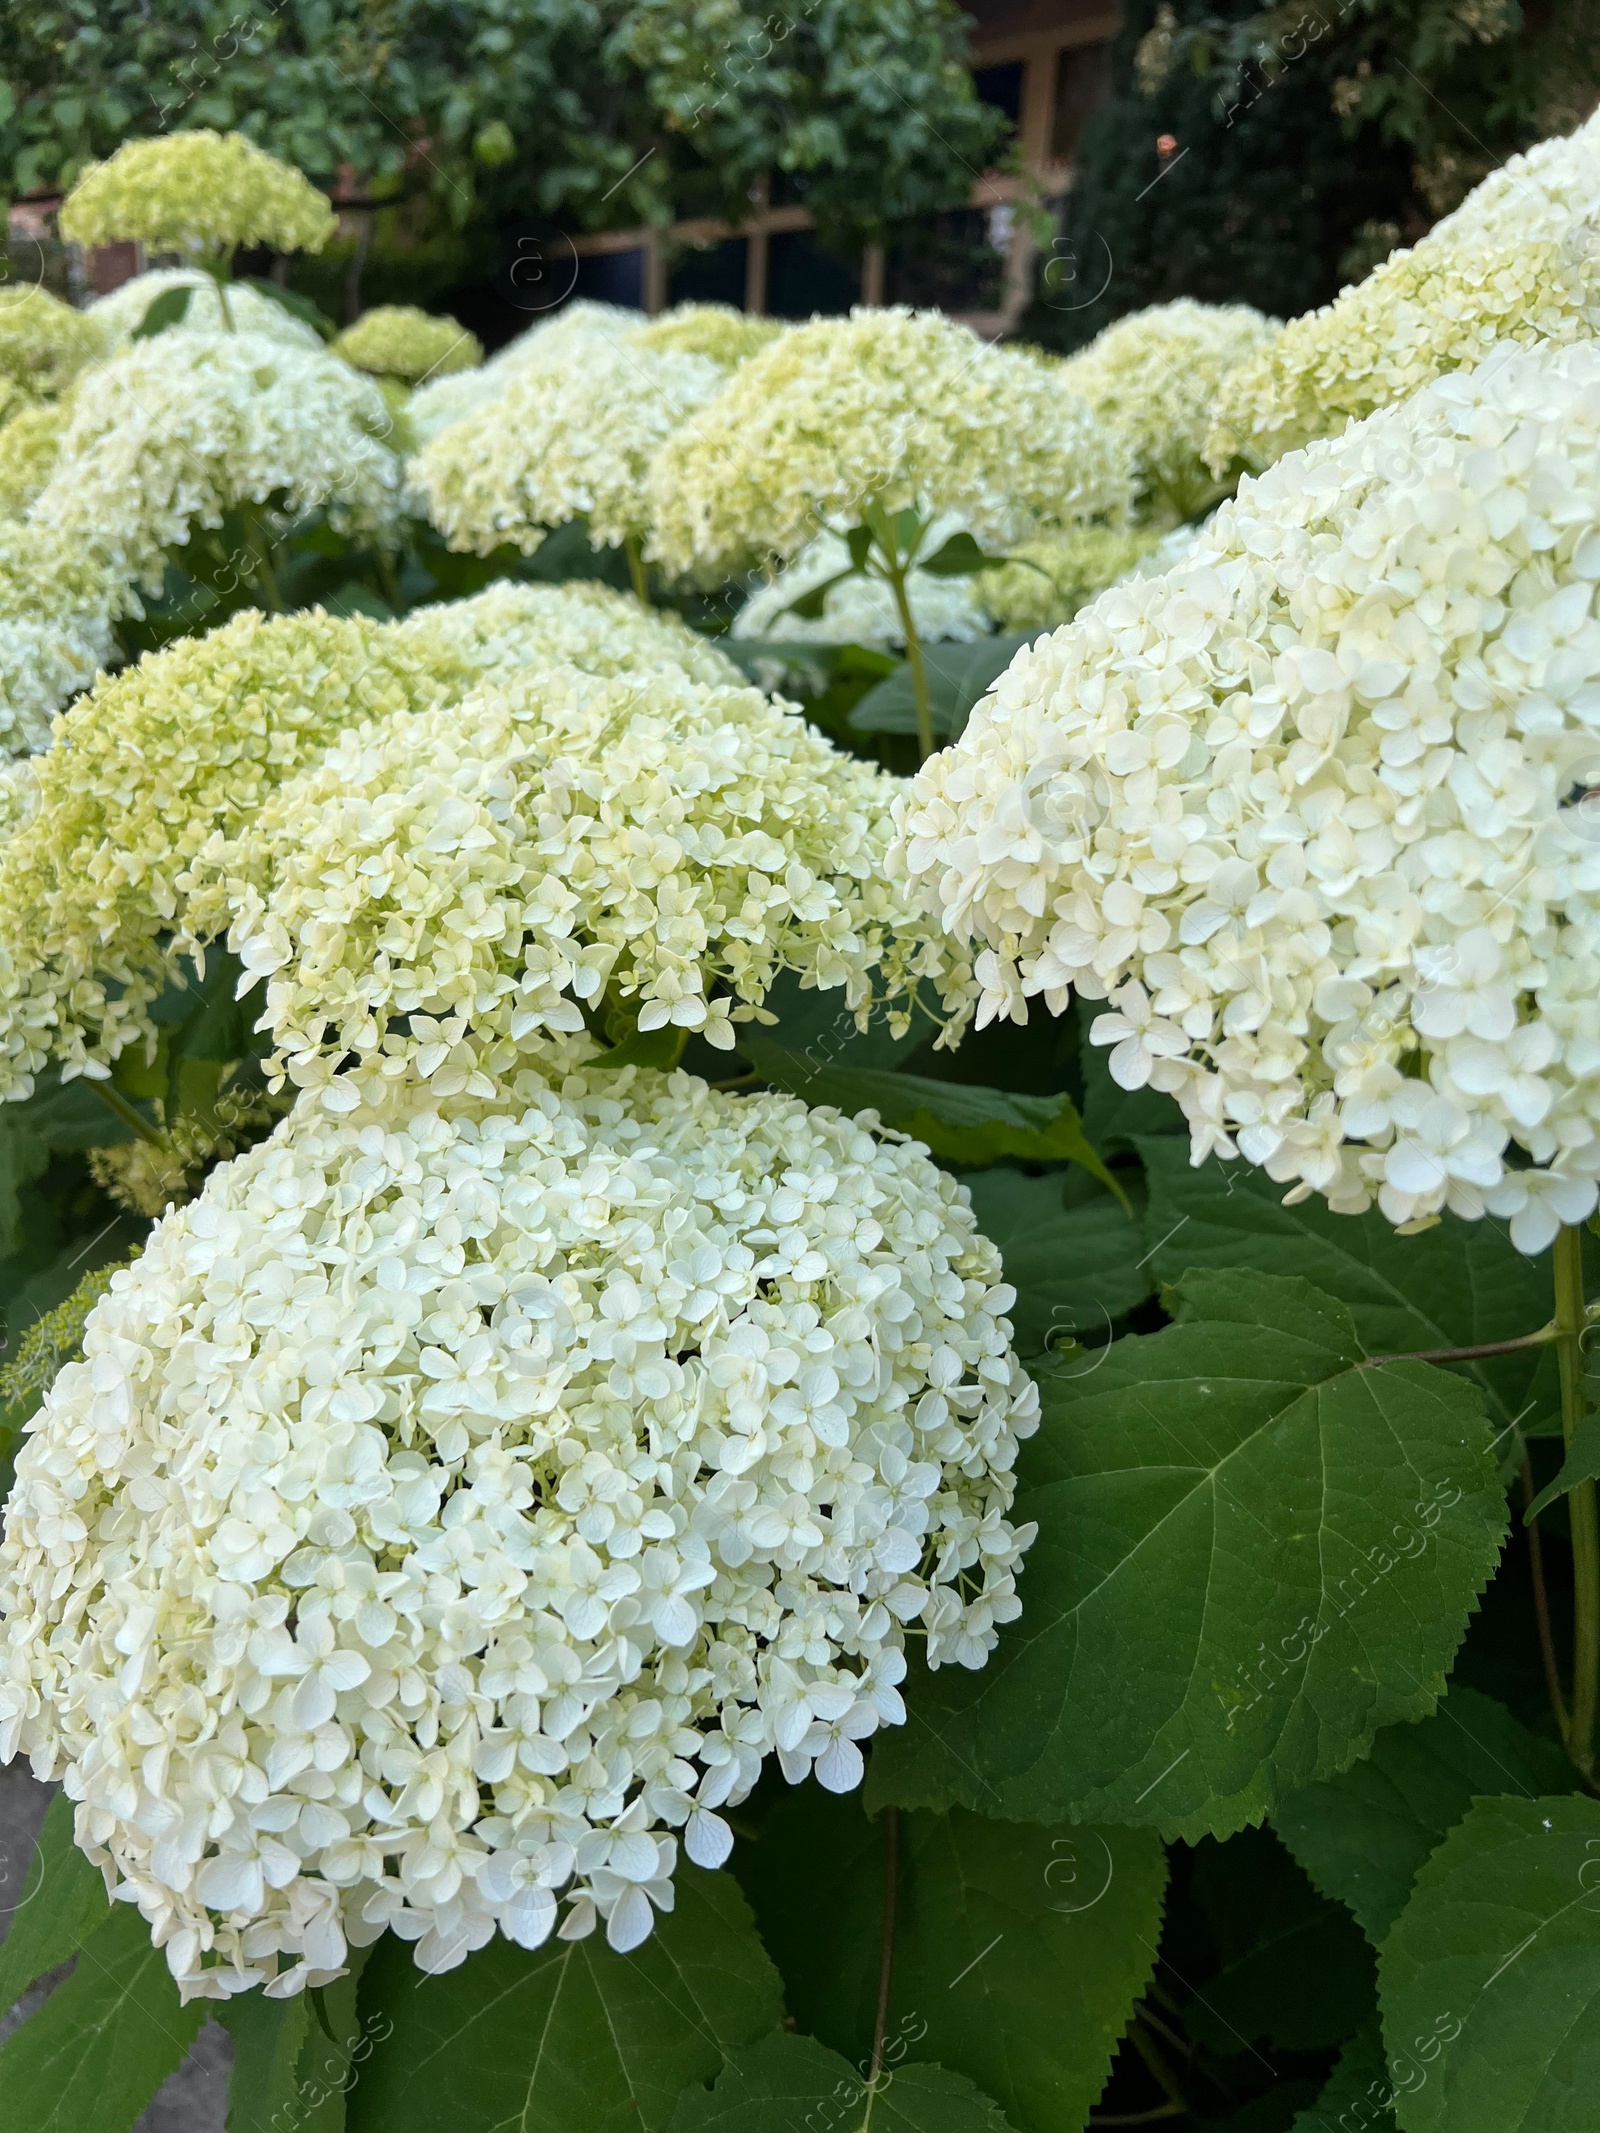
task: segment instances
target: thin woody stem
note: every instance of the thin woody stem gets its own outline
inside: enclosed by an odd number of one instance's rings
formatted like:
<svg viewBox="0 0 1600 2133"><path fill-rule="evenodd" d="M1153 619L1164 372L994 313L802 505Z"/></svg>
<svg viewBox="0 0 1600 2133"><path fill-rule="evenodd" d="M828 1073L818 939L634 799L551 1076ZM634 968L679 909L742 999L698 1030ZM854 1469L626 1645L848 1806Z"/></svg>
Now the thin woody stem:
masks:
<svg viewBox="0 0 1600 2133"><path fill-rule="evenodd" d="M631 535L624 538L624 546L633 592L642 605L650 606L651 602L648 581L648 575L637 538Z"/></svg>
<svg viewBox="0 0 1600 2133"><path fill-rule="evenodd" d="M1553 1323L1532 1334L1503 1340L1457 1347L1405 1352L1364 1358L1364 1367L1376 1367L1408 1360L1443 1363L1481 1359L1553 1344L1563 1337L1558 1326Z"/></svg>
<svg viewBox="0 0 1600 2133"><path fill-rule="evenodd" d="M161 1133L144 1118L110 1083L84 1076L85 1085L112 1111L115 1116L139 1138L154 1146L165 1148L166 1143Z"/></svg>
<svg viewBox="0 0 1600 2133"><path fill-rule="evenodd" d="M1574 1596L1573 1676L1566 1744L1570 1758L1586 1781L1593 1775L1597 1693L1600 1689L1600 1525L1597 1521L1595 1483L1590 1479L1577 1484L1567 1495L1573 1562ZM1582 1341L1586 1321L1581 1227L1568 1225L1557 1234L1552 1253L1554 1274L1563 1438L1569 1455L1577 1428L1585 1413Z"/></svg>
<svg viewBox="0 0 1600 2133"><path fill-rule="evenodd" d="M1565 1739L1568 1727L1568 1719L1554 1645L1544 1572L1541 1532L1535 1517L1526 1524L1530 1561L1530 1572L1541 1655L1548 1695L1560 1734ZM1521 1467L1525 1510L1531 1507L1535 1494L1531 1464L1525 1453Z"/></svg>
<svg viewBox="0 0 1600 2133"><path fill-rule="evenodd" d="M898 1865L898 1811L893 1805L885 1809L885 1869L886 1875L879 1987L868 2079L869 2087L877 2082L882 2072L892 1983L897 1901Z"/></svg>

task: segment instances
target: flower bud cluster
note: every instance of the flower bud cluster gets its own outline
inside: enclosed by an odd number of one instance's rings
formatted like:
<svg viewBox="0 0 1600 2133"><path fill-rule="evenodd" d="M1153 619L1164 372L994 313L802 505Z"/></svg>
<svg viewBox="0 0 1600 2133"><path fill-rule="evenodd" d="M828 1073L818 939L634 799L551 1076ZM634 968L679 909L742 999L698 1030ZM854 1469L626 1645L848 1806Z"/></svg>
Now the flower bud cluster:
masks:
<svg viewBox="0 0 1600 2133"><path fill-rule="evenodd" d="M445 705L345 733L326 755L199 854L189 874L190 924L227 934L248 979L264 978L276 1068L304 1087L326 1081L345 1054L413 1062L443 1095L465 1086L486 1093L526 1039L584 1028L584 1009L624 1004L644 1032L672 1025L729 1049L782 969L799 971L808 985L838 987L863 1022L879 997L902 1023L920 981L960 1015L969 981L965 966L883 874L898 779L835 748L794 709L751 688L708 688L667 667L605 679L558 667L504 678Z"/></svg>
<svg viewBox="0 0 1600 2133"><path fill-rule="evenodd" d="M333 352L355 367L374 375L397 378L407 383L472 369L482 364L483 348L477 338L452 317L433 315L410 305L383 305L367 311L332 342Z"/></svg>
<svg viewBox="0 0 1600 2133"><path fill-rule="evenodd" d="M1402 1228L1454 1212L1510 1220L1512 1238L1530 1253L1595 1207L1600 1158L1600 345L1500 350L1331 441L1289 455L1217 513L1186 559L1161 577L1130 580L1018 656L955 745L922 768L892 858L959 941L978 943L979 1016L1024 1018L1032 995L1060 1013L1071 991L1112 1003L1092 1028L1122 1086L1169 1090L1188 1114L1196 1156L1239 1153L1293 1190L1354 1212L1374 1201Z"/></svg>
<svg viewBox="0 0 1600 2133"><path fill-rule="evenodd" d="M862 1740L901 1719L907 1637L923 1639L929 1665L985 1663L1034 1530L1009 1523L1017 1440L1036 1428L1037 1393L1012 1354L998 1251L976 1231L964 1191L917 1146L781 1095L734 1099L689 1076L589 1069L552 1084L526 1070L491 1101L445 1105L410 1082L341 1117L306 1099L270 1139L214 1173L197 1202L167 1216L89 1316L84 1342L29 1427L0 1557L0 1755L24 1751L76 1801L77 1840L136 1900L186 1997L323 1984L386 1928L411 1941L423 1970L447 1969L498 1932L527 1948L605 1928L614 1948L636 1947L671 1900L676 1854L720 1865L733 1841L721 1811L745 1798L767 1758L840 1792L860 1782Z"/></svg>
<svg viewBox="0 0 1600 2133"><path fill-rule="evenodd" d="M1545 141L1493 173L1414 247L1397 252L1331 303L1290 322L1278 338L1233 373L1223 386L1205 454L1215 472L1238 460L1256 466L1408 396L1442 373L1475 365L1500 341L1565 343L1600 333L1600 116L1570 136Z"/></svg>

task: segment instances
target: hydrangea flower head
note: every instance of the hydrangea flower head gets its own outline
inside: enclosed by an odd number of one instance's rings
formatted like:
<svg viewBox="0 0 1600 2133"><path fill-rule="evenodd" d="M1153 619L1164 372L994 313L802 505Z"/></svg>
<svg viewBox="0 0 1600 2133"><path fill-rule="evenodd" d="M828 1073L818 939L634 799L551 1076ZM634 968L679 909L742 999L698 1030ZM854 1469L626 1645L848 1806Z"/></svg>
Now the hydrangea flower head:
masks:
<svg viewBox="0 0 1600 2133"><path fill-rule="evenodd" d="M1247 305L1210 306L1185 298L1128 315L1105 329L1088 347L1061 366L1057 376L1129 439L1140 508L1148 514L1190 518L1216 498L1217 479L1204 460L1204 448L1225 378L1274 339L1280 324Z"/></svg>
<svg viewBox="0 0 1600 2133"><path fill-rule="evenodd" d="M199 129L126 142L108 161L87 167L62 206L58 223L64 239L90 246L136 240L152 251L193 250L230 253L237 246L266 246L277 252L320 251L337 222L327 198L296 169L261 150L241 134Z"/></svg>
<svg viewBox="0 0 1600 2133"><path fill-rule="evenodd" d="M562 354L549 353L512 370L504 390L435 436L409 464L410 481L452 547L486 554L508 542L531 554L548 530L582 514L595 547L642 539L651 524L648 470L659 447L717 392L727 373L705 355L644 348L637 339L571 335Z"/></svg>
<svg viewBox="0 0 1600 2133"><path fill-rule="evenodd" d="M409 383L469 370L483 364L483 348L477 338L451 317L433 315L410 305L384 305L367 311L332 342L333 352L360 370Z"/></svg>
<svg viewBox="0 0 1600 2133"><path fill-rule="evenodd" d="M181 877L214 831L230 832L255 815L275 785L316 754L344 727L432 700L442 687L431 668L380 624L361 618L339 620L315 609L269 621L250 610L205 636L181 641L98 684L60 718L52 748L38 758L39 811L0 848L0 1100L26 1098L46 1060L102 1078L128 1043L153 1037L148 1007L172 972L184 911Z"/></svg>
<svg viewBox="0 0 1600 2133"><path fill-rule="evenodd" d="M562 667L500 678L460 701L352 732L245 821L201 852L191 873L189 925L227 936L250 978L263 977L277 1065L303 1087L327 1082L346 1052L398 1068L414 1059L444 1095L464 1086L487 1094L525 1040L584 1028L584 1007L615 1006L650 1029L696 1030L725 1050L784 968L819 987L840 986L863 1023L876 998L904 1017L920 983L957 1017L965 1008L967 971L882 873L897 779L836 749L794 710L751 688L706 688L665 664L652 673L600 678Z"/></svg>
<svg viewBox="0 0 1600 2133"><path fill-rule="evenodd" d="M624 1070L520 1077L493 1101L440 1104L411 1082L344 1116L305 1100L269 1140L213 1173L197 1202L167 1216L88 1316L83 1361L64 1368L29 1428L0 1551L0 1749L67 1783L82 1847L128 1887L186 1997L318 1986L388 1927L438 1972L499 1934L527 1948L604 1929L617 1950L638 1946L671 1896L677 1852L713 1867L732 1849L723 1810L746 1797L767 1758L842 1793L861 1781L861 1740L903 1718L904 1641L918 1633L930 1664L978 1667L1019 1605L1016 1576L1034 1529L1009 1523L1017 1442L1036 1427L1037 1393L1012 1354L998 1251L977 1232L965 1192L916 1145L783 1095L732 1098L691 1077Z"/></svg>
<svg viewBox="0 0 1600 2133"><path fill-rule="evenodd" d="M579 340L612 340L629 336L646 321L644 313L582 298L534 324L476 369L432 378L416 390L407 403L407 423L419 446L429 443L445 429L471 415L504 392L514 375L527 364L561 359Z"/></svg>
<svg viewBox="0 0 1600 2133"><path fill-rule="evenodd" d="M670 570L733 569L754 559L791 556L823 530L847 531L873 501L891 513L910 508L926 519L950 513L986 546L1003 549L1040 528L1125 510L1130 492L1125 449L1045 367L1021 353L988 346L941 314L897 308L856 310L847 319L819 319L785 333L736 372L716 400L664 446L653 465L654 553Z"/></svg>
<svg viewBox="0 0 1600 2133"><path fill-rule="evenodd" d="M440 672L459 675L463 688L498 675L513 679L520 671L566 665L594 675L645 674L665 667L708 687L744 685L745 675L716 645L672 614L647 607L630 595L592 581L576 580L555 586L500 580L470 598L417 608L393 628L396 641Z"/></svg>
<svg viewBox="0 0 1600 2133"><path fill-rule="evenodd" d="M194 526L216 527L232 505L278 498L293 515L323 506L339 531L385 533L398 514L401 462L385 440L392 422L376 384L323 350L249 332L166 332L133 344L78 378L56 468L33 506L34 520L103 553L123 575L159 588L168 547L186 542Z"/></svg>
<svg viewBox="0 0 1600 2133"><path fill-rule="evenodd" d="M58 394L79 370L104 350L99 321L52 296L43 286L0 288L0 379L8 379L32 397Z"/></svg>
<svg viewBox="0 0 1600 2133"><path fill-rule="evenodd" d="M1119 1083L1171 1092L1189 1117L1195 1155L1240 1153L1299 1197L1320 1192L1340 1211L1376 1204L1399 1227L1454 1213L1508 1219L1517 1246L1532 1253L1595 1207L1600 1154L1600 345L1507 348L1332 440L1289 455L1219 511L1184 563L1108 591L1072 623L1022 651L954 746L925 765L910 794L894 859L958 939L978 946L979 1017L1025 1017L1031 996L1059 1013L1073 990L1111 1006L1092 1026Z"/></svg>
<svg viewBox="0 0 1600 2133"><path fill-rule="evenodd" d="M1568 342L1600 333L1600 116L1569 137L1549 139L1490 175L1414 247L1397 252L1331 303L1290 322L1278 338L1232 374L1221 394L1206 456L1215 470L1238 458L1256 466L1405 397L1444 372L1475 366L1499 340Z"/></svg>
<svg viewBox="0 0 1600 2133"><path fill-rule="evenodd" d="M747 313L719 303L684 303L648 322L630 340L630 345L654 351L672 351L706 356L731 372L788 330L783 321Z"/></svg>
<svg viewBox="0 0 1600 2133"><path fill-rule="evenodd" d="M8 412L0 428L0 519L21 518L46 485L58 460L61 440L70 418L69 398L35 405L22 404L18 410Z"/></svg>
<svg viewBox="0 0 1600 2133"><path fill-rule="evenodd" d="M736 614L731 633L735 638L831 644L904 645L904 625L888 583L857 572L847 576L851 559L843 537L823 533L768 582L757 586ZM987 577L952 577L913 568L907 577L907 592L916 629L924 642L971 640L988 632ZM831 580L820 616L795 614L794 603ZM931 554L940 545L940 529L934 528L925 544Z"/></svg>
<svg viewBox="0 0 1600 2133"><path fill-rule="evenodd" d="M1152 528L1089 526L1065 534L1043 535L1018 545L1007 564L984 572L980 582L983 603L998 629L1013 632L1069 620L1085 603L1141 565L1156 550L1162 537Z"/></svg>
<svg viewBox="0 0 1600 2133"><path fill-rule="evenodd" d="M49 746L51 717L113 658L113 618L137 604L124 584L109 573L99 556L75 541L14 519L0 519L0 753L27 753ZM0 433L1 452L10 429Z"/></svg>
<svg viewBox="0 0 1600 2133"><path fill-rule="evenodd" d="M100 333L106 350L113 354L127 347L155 301L173 289L184 288L190 293L182 317L162 333L236 331L319 351L325 346L314 325L245 282L228 283L226 315L216 279L200 267L170 267L147 270L123 283L93 304L87 316Z"/></svg>

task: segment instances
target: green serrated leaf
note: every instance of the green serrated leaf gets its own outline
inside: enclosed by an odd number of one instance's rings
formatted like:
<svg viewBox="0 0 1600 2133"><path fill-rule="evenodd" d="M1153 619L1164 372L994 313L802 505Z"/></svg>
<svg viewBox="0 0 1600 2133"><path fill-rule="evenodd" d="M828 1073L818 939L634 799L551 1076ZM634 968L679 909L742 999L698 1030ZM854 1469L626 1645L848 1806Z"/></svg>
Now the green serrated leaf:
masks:
<svg viewBox="0 0 1600 2133"><path fill-rule="evenodd" d="M500 2133L512 2126L539 2133L633 2133L665 2126L685 2085L714 2076L728 2053L776 2027L782 2014L779 1984L733 1876L684 1866L677 1871L675 1910L659 1918L651 1938L627 1956L612 1952L600 1934L527 1953L498 1938L455 1970L430 1979L416 1971L409 1945L389 1937L379 1944L363 1982L362 2008L393 2026L348 2098L347 2122L354 2133Z"/></svg>
<svg viewBox="0 0 1600 2133"><path fill-rule="evenodd" d="M1401 2133L1593 2133L1600 2085L1600 1803L1585 1796L1480 1799L1424 1863L1407 1904L1379 1951L1379 1977L1384 2037Z"/></svg>
<svg viewBox="0 0 1600 2133"><path fill-rule="evenodd" d="M1403 1908L1420 1865L1480 1795L1503 1792L1535 1797L1567 1789L1577 1781L1563 1750L1521 1726L1503 1706L1465 1686L1452 1686L1435 1715L1416 1724L1388 1728L1378 1736L1371 1755L1340 1775L1290 1796L1272 1818L1277 1832L1323 1894L1346 1904L1370 1939L1377 1944Z"/></svg>
<svg viewBox="0 0 1600 2133"><path fill-rule="evenodd" d="M216 2017L234 2040L233 2064L229 2082L226 2133L281 2133L287 2125L298 2131L304 2104L296 2072L307 2039L308 2002L306 1993L271 2000L258 1990L234 1995L216 2005Z"/></svg>
<svg viewBox="0 0 1600 2133"><path fill-rule="evenodd" d="M296 291L283 287L268 278L252 276L237 277L237 285L247 287L277 304L292 316L313 327L323 340L333 340L340 329L311 299Z"/></svg>
<svg viewBox="0 0 1600 2133"><path fill-rule="evenodd" d="M1289 2133L1393 2133L1395 2124L1389 2099L1393 2095L1379 2025L1374 2019L1347 2043L1328 2081L1314 2105L1297 2115Z"/></svg>
<svg viewBox="0 0 1600 2133"><path fill-rule="evenodd" d="M614 1070L630 1066L670 1072L679 1063L688 1040L688 1031L679 1027L668 1025L651 1031L635 1030L591 1062L591 1070Z"/></svg>
<svg viewBox="0 0 1600 2133"><path fill-rule="evenodd" d="M916 568L935 575L966 576L1005 565L1010 558L985 552L969 532L960 531L950 536L931 556L917 558Z"/></svg>
<svg viewBox="0 0 1600 2133"><path fill-rule="evenodd" d="M73 1842L73 1805L59 1790L50 1802L17 1903L10 1912L4 1941L0 1943L0 2013L9 2008L35 1980L69 1960L107 1921L111 1909L102 1875Z"/></svg>
<svg viewBox="0 0 1600 2133"><path fill-rule="evenodd" d="M1037 629L962 642L942 641L922 646L935 736L946 742L960 738L971 712L1019 650L1040 634ZM868 691L850 713L848 723L852 732L914 734L917 729L914 691L908 667L904 666Z"/></svg>
<svg viewBox="0 0 1600 2133"><path fill-rule="evenodd" d="M103 1924L81 1945L73 1973L0 2049L0 2085L6 2133L126 2133L160 2084L182 2063L209 2010L203 1999L181 2006L162 1952L152 1945L149 1926L131 1905L117 1904Z"/></svg>
<svg viewBox="0 0 1600 2133"><path fill-rule="evenodd" d="M129 336L132 341L153 337L181 323L186 315L192 291L188 284L167 289L154 298Z"/></svg>
<svg viewBox="0 0 1600 2133"><path fill-rule="evenodd" d="M1316 1196L1291 1207L1283 1205L1283 1189L1251 1165L1209 1163L1192 1170L1185 1142L1140 1140L1150 1188L1147 1230L1159 1279L1171 1282L1191 1266L1236 1267L1303 1276L1347 1304L1368 1353L1389 1355L1520 1337L1549 1321L1552 1305L1548 1260L1524 1257L1494 1222L1451 1220L1418 1235L1401 1237L1376 1210L1362 1216L1336 1215ZM1497 1433L1517 1422L1527 1434L1552 1425L1558 1395L1553 1351L1536 1349L1461 1366L1485 1396Z"/></svg>
<svg viewBox="0 0 1600 2133"><path fill-rule="evenodd" d="M1013 2133L999 2107L964 2078L934 2064L888 2065L871 2087L847 2061L809 2037L779 2033L734 2056L709 2093L699 2088L685 2092L670 2123L669 2133L800 2133L810 2125L826 2126L828 2133Z"/></svg>
<svg viewBox="0 0 1600 2133"><path fill-rule="evenodd" d="M1215 1273L1184 1281L1184 1322L1155 1335L1124 1340L1042 1376L1043 1428L1024 1448L1015 1518L1041 1527L1020 1579L1022 1612L983 1671L952 1682L953 1668L910 1684L908 1727L884 1737L874 1761L868 1797L914 1805L968 1804L1041 1821L1066 1816L1153 1825L1171 1836L1225 1835L1259 1818L1289 1792L1348 1767L1383 1726L1429 1714L1506 1529L1482 1401L1466 1380L1418 1363L1365 1368L1347 1308L1299 1280Z"/></svg>
<svg viewBox="0 0 1600 2133"><path fill-rule="evenodd" d="M1076 1341L1099 1341L1115 1321L1155 1292L1145 1258L1142 1227L1104 1194L1069 1204L1063 1192L1061 1176L1031 1177L1007 1168L969 1174L965 1180L980 1229L1000 1247L1007 1280L1018 1292L1011 1315L1017 1352L1031 1358L1069 1347Z"/></svg>
<svg viewBox="0 0 1600 2133"><path fill-rule="evenodd" d="M1525 1512L1524 1523L1529 1523L1549 1505L1584 1481L1600 1478L1600 1414L1589 1412L1578 1423L1561 1469L1552 1481L1535 1496Z"/></svg>
<svg viewBox="0 0 1600 2133"><path fill-rule="evenodd" d="M818 621L824 613L828 593L841 583L859 574L859 565L853 565L833 574L791 601L781 612L791 613L799 619Z"/></svg>
<svg viewBox="0 0 1600 2133"><path fill-rule="evenodd" d="M993 1821L957 1811L947 1815L902 1815L899 1820L896 1924L885 2052L892 2064L931 2060L970 2079L1000 2104L1020 2133L1056 2133L1081 2127L1104 2083L1116 2045L1155 1963L1166 1871L1162 1848L1148 1833L1119 1829L1044 1828ZM806 1783L773 1812L738 1858L766 1944L782 1971L789 2008L800 2025L859 2068L870 2062L880 1978L886 1847L885 1828L868 1820L856 1795L836 1797Z"/></svg>

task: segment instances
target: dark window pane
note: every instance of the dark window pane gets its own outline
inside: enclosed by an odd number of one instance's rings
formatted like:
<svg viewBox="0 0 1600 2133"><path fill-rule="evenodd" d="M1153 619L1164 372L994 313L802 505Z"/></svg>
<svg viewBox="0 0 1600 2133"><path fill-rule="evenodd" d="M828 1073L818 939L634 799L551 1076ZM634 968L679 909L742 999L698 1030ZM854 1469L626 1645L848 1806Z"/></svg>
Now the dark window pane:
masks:
<svg viewBox="0 0 1600 2133"><path fill-rule="evenodd" d="M637 308L643 307L646 257L643 247L627 251L579 256L573 296Z"/></svg>
<svg viewBox="0 0 1600 2133"><path fill-rule="evenodd" d="M979 99L1003 113L1013 127L1020 124L1024 63L1019 60L977 69L973 73L974 86Z"/></svg>
<svg viewBox="0 0 1600 2133"><path fill-rule="evenodd" d="M775 233L769 241L768 295L767 310L771 316L786 318L844 314L859 298L859 261L823 247L810 230Z"/></svg>
<svg viewBox="0 0 1600 2133"><path fill-rule="evenodd" d="M899 225L886 260L886 297L890 302L936 307L957 313L997 310L1002 302L1005 258L994 242L996 210L960 209L915 218Z"/></svg>
<svg viewBox="0 0 1600 2133"><path fill-rule="evenodd" d="M669 278L670 300L673 304L688 302L720 302L743 308L746 281L747 243L743 238L732 238L702 248L686 247L672 261Z"/></svg>
<svg viewBox="0 0 1600 2133"><path fill-rule="evenodd" d="M1087 122L1101 106L1108 92L1110 48L1109 41L1064 48L1058 55L1051 146L1051 155L1059 161L1074 160Z"/></svg>

